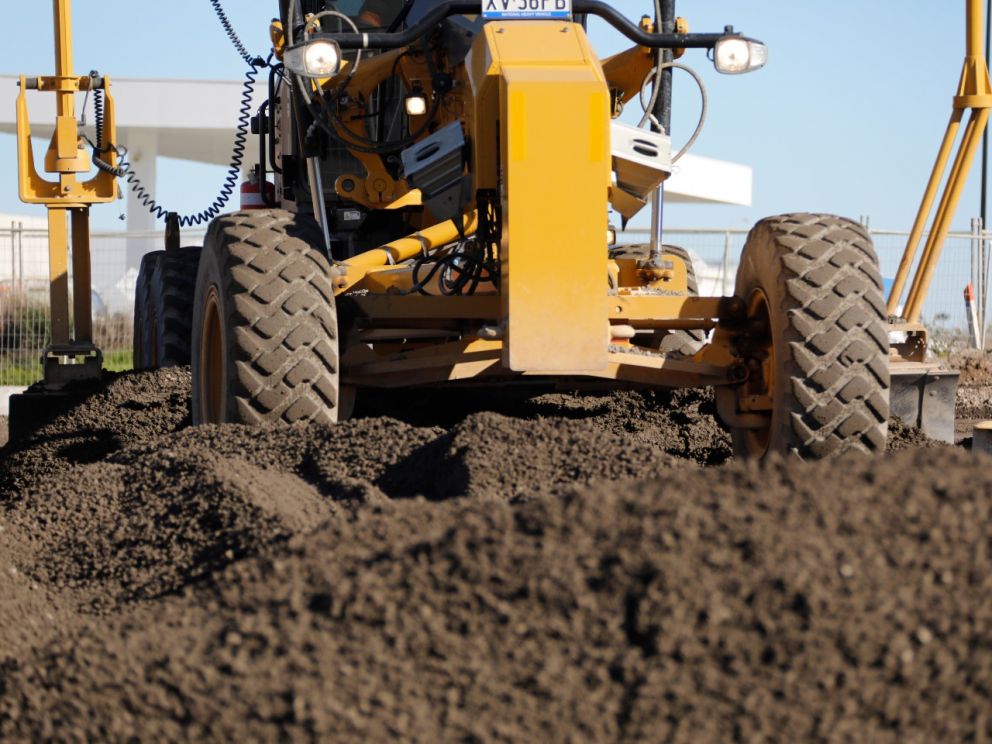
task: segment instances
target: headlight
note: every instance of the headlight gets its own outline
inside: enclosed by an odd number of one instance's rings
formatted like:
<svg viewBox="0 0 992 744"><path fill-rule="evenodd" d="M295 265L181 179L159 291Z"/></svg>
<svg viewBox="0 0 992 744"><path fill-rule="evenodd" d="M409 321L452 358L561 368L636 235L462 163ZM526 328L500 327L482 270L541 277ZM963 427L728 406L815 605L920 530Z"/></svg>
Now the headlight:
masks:
<svg viewBox="0 0 992 744"><path fill-rule="evenodd" d="M337 42L327 39L316 38L290 48L285 51L283 61L286 68L298 75L314 78L326 78L335 75L339 70L342 56L340 47Z"/></svg>
<svg viewBox="0 0 992 744"><path fill-rule="evenodd" d="M422 116L426 114L428 110L427 100L424 94L420 92L415 92L405 97L405 109L408 116Z"/></svg>
<svg viewBox="0 0 992 744"><path fill-rule="evenodd" d="M740 74L750 72L761 68L767 63L768 55L767 47L762 42L738 36L728 36L717 41L714 50L714 63L717 71L726 74Z"/></svg>

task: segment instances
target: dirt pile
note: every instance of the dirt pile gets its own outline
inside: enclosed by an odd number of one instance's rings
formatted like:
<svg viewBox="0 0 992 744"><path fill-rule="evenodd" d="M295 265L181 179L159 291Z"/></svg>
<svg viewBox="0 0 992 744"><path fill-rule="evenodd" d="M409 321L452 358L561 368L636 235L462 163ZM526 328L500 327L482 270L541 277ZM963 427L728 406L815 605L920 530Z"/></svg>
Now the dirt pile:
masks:
<svg viewBox="0 0 992 744"><path fill-rule="evenodd" d="M992 386L992 357L985 353L975 350L954 352L949 360L950 366L960 372L960 384L964 386Z"/></svg>
<svg viewBox="0 0 992 744"><path fill-rule="evenodd" d="M366 417L330 429L187 428L188 373L162 372L113 378L103 391L47 427L35 441L0 458L0 738L122 740L445 740L720 741L769 737L781 740L945 741L991 737L992 649L992 471L985 460L951 448L921 449L918 433L896 427L894 441L907 450L874 460L697 467L729 460L728 439L712 419L712 399L698 394L544 395L529 399L409 399L401 406L381 395L365 402Z"/></svg>
<svg viewBox="0 0 992 744"><path fill-rule="evenodd" d="M957 420L956 431L958 438L969 442L974 424L980 421L992 419L992 356L973 350L954 352L948 360L949 367L960 371L960 377L955 406Z"/></svg>

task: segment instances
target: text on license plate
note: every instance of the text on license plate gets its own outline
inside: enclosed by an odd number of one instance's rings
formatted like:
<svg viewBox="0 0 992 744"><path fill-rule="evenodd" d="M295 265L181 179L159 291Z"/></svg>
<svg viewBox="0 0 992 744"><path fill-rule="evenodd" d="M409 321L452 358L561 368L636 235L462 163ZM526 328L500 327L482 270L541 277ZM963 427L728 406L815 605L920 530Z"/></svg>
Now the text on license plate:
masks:
<svg viewBox="0 0 992 744"><path fill-rule="evenodd" d="M518 19L570 19L572 11L572 0L483 0L483 18L495 20Z"/></svg>

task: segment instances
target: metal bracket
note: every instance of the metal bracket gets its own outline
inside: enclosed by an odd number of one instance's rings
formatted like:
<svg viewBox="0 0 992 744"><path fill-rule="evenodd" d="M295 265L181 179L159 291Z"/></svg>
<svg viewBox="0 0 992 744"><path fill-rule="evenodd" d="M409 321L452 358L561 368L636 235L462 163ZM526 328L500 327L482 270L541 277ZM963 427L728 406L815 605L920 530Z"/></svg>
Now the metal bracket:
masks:
<svg viewBox="0 0 992 744"><path fill-rule="evenodd" d="M73 382L91 381L100 379L102 374L103 354L93 343L69 343L71 344L49 345L43 352L42 360L45 387L51 389L60 389Z"/></svg>
<svg viewBox="0 0 992 744"><path fill-rule="evenodd" d="M181 246L181 236L180 219L178 214L174 212L169 212L166 217L165 236L165 248L167 251L178 250Z"/></svg>

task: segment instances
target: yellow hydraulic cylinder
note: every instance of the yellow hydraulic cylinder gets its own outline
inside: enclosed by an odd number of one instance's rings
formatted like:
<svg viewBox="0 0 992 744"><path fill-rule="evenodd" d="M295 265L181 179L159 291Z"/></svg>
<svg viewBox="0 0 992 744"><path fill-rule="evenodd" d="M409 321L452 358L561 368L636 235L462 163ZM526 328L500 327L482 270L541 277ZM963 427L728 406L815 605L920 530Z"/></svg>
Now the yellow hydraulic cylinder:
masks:
<svg viewBox="0 0 992 744"><path fill-rule="evenodd" d="M353 287L361 281L371 269L397 264L413 258L422 253L428 253L456 241L460 235L453 221L446 221L384 245L378 248L361 253L343 262L339 267L345 273L335 282L338 294ZM478 213L474 212L463 217L463 232L467 237L475 234L478 224Z"/></svg>

